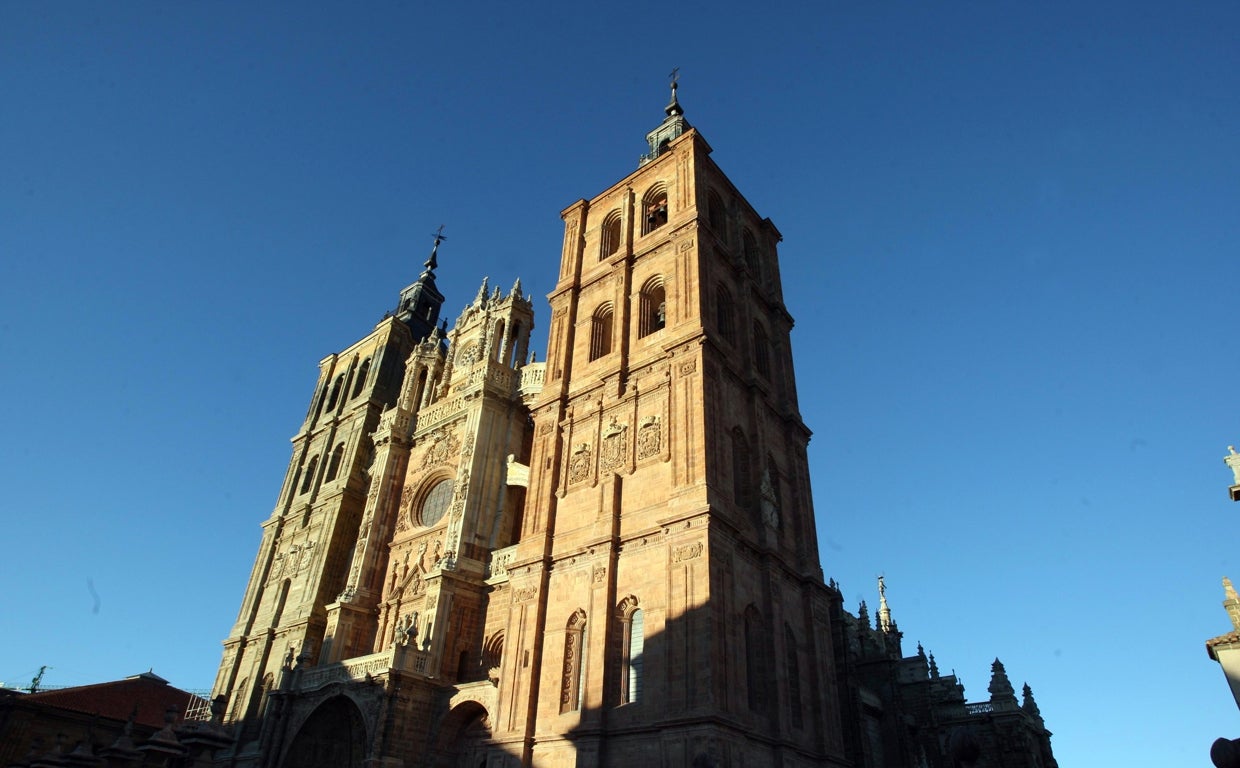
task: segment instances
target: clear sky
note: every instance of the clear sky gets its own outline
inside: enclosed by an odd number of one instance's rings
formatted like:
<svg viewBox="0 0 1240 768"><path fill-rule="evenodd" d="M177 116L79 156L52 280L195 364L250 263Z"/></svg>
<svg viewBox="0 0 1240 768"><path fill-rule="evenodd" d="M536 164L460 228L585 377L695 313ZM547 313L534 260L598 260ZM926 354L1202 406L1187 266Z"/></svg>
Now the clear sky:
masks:
<svg viewBox="0 0 1240 768"><path fill-rule="evenodd" d="M964 681L969 701L985 699L991 661L999 655L1015 685L1032 685L1062 766L1205 766L1214 737L1240 737L1239 713L1203 641L1229 630L1219 578L1240 575L1225 446L1239 442L1236 298L1240 225L1240 3L982 3L392 3L43 3L0 1L0 478L4 552L0 560L0 681L25 684L44 663L52 686L103 681L152 668L181 688L209 688L299 427L323 358L366 333L418 272L437 226L446 225L439 275L450 319L472 298L483 275L545 295L552 287L563 233L558 211L630 173L667 99L667 72L681 67L681 104L739 190L784 233L781 261L804 419L815 433L810 449L824 574L839 580L849 603L876 602L875 577L882 572L909 654L919 640ZM541 302L536 348L544 356L547 314Z"/></svg>

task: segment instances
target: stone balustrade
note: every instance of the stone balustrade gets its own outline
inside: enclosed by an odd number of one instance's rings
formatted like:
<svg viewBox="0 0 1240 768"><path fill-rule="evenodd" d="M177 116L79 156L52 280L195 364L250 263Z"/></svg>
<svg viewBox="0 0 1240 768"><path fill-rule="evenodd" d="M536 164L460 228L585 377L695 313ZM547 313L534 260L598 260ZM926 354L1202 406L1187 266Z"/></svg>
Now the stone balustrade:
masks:
<svg viewBox="0 0 1240 768"><path fill-rule="evenodd" d="M352 658L318 667L300 670L295 679L294 690L301 691L314 690L335 682L356 682L387 673L392 669L426 675L428 653L404 646L396 646L380 652Z"/></svg>
<svg viewBox="0 0 1240 768"><path fill-rule="evenodd" d="M508 566L515 556L517 548L515 545L506 548L494 550L488 569L487 579L492 583L500 583L508 581Z"/></svg>
<svg viewBox="0 0 1240 768"><path fill-rule="evenodd" d="M523 397L538 394L543 387L545 379L546 363L531 363L522 368L519 385L519 394Z"/></svg>

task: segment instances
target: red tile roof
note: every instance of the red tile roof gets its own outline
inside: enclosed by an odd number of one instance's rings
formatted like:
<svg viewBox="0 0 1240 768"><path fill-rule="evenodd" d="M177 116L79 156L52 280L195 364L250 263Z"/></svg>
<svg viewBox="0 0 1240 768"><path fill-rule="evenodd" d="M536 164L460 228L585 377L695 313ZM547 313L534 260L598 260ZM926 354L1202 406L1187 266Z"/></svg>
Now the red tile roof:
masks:
<svg viewBox="0 0 1240 768"><path fill-rule="evenodd" d="M123 680L33 693L21 697L20 701L39 704L89 714L95 714L121 721L126 720L137 706L136 723L159 729L165 724L165 711L170 708L175 710L177 721L183 717L190 701L198 697L190 693L168 685L167 681L151 673L144 673Z"/></svg>

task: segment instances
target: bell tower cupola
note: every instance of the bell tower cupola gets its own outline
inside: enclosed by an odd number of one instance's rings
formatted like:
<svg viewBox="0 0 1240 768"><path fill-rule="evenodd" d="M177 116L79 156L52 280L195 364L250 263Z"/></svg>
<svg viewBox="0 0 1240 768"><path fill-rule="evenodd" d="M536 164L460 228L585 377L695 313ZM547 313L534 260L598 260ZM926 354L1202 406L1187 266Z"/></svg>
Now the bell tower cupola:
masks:
<svg viewBox="0 0 1240 768"><path fill-rule="evenodd" d="M650 152L641 156L638 167L645 165L658 157L665 152L669 144L688 130L690 126L684 117L684 113L677 96L678 80L678 67L671 72L671 94L669 102L665 108L666 118L653 130L646 137Z"/></svg>
<svg viewBox="0 0 1240 768"><path fill-rule="evenodd" d="M440 243L446 239L441 225L435 235L432 250L423 266L423 270L416 281L401 291L398 306L395 314L398 320L406 324L412 332L414 340L419 341L428 337L436 329L444 297L436 286L434 270L438 267L437 250Z"/></svg>

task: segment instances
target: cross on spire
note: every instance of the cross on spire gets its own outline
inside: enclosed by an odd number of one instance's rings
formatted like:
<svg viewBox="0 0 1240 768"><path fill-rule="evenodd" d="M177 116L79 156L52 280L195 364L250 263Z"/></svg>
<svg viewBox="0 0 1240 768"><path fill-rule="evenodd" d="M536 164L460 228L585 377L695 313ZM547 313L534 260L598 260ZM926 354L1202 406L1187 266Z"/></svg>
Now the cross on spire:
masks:
<svg viewBox="0 0 1240 768"><path fill-rule="evenodd" d="M434 242L430 256L424 264L424 268L423 277L430 275L433 279L433 272L437 267L437 250L440 243L446 240L446 236L442 234L444 227L442 223L433 235Z"/></svg>

